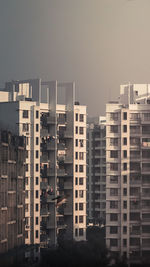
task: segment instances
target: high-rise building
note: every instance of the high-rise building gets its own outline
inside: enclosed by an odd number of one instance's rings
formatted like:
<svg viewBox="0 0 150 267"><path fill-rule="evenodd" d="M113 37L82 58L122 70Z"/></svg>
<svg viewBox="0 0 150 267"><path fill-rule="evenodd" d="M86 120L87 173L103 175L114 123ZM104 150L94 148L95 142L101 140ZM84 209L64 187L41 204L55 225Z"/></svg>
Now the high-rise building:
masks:
<svg viewBox="0 0 150 267"><path fill-rule="evenodd" d="M106 118L101 116L96 118L88 118L87 129L87 223L99 224L100 225L105 224L105 217L106 195Z"/></svg>
<svg viewBox="0 0 150 267"><path fill-rule="evenodd" d="M150 181L149 177L150 167L150 85L130 85L122 85L120 92L120 101L108 103L106 107L106 159L107 165L106 194L106 243L108 248L115 254L127 257L130 262L143 262L150 261Z"/></svg>
<svg viewBox="0 0 150 267"><path fill-rule="evenodd" d="M26 244L40 244L44 246L56 245L59 240L64 237L79 240L85 240L86 236L86 141L86 107L81 105L75 101L75 83L44 82L39 79L35 80L17 81L13 81L6 84L5 90L1 91L0 116L0 124L11 130L16 134L25 136L27 145L26 148L27 152L26 165L26 186L25 211L26 223L25 227L26 239Z"/></svg>
<svg viewBox="0 0 150 267"><path fill-rule="evenodd" d="M25 138L13 135L9 132L3 130L0 133L0 253L5 253L14 248L24 245L25 239L25 209L25 183L24 185L25 177Z"/></svg>

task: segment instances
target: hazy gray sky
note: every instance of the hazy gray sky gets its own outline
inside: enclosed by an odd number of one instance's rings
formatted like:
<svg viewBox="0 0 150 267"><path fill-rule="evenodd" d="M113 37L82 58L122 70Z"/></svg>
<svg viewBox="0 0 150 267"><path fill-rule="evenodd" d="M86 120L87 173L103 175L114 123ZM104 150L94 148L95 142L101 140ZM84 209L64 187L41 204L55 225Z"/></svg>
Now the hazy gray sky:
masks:
<svg viewBox="0 0 150 267"><path fill-rule="evenodd" d="M47 80L76 81L76 97L82 104L87 104L89 115L103 115L105 112L105 103L109 100L116 98L119 93L119 87L121 83L131 82L136 83L150 83L150 0L45 0L0 0L0 85L3 86L5 81L13 79L23 79L40 77Z"/></svg>

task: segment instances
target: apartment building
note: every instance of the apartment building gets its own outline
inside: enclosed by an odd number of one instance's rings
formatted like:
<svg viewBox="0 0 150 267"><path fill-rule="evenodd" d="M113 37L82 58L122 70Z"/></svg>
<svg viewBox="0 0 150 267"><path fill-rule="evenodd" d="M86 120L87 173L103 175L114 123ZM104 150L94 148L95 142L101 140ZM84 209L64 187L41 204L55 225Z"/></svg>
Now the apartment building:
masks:
<svg viewBox="0 0 150 267"><path fill-rule="evenodd" d="M106 242L107 246L114 255L117 254L126 257L130 262L139 263L150 262L150 181L149 177L150 165L150 85L136 84L130 84L128 85L122 85L120 89L120 100L116 102L111 102L106 105L106 150L107 168L106 173L107 177L106 182Z"/></svg>
<svg viewBox="0 0 150 267"><path fill-rule="evenodd" d="M26 222L25 226L26 244L41 244L41 246L49 246L56 245L61 238L73 238L77 240L85 240L86 236L85 232L86 228L86 107L80 105L75 100L75 83L44 82L39 79L33 80L7 82L4 90L0 92L2 93L0 107L0 124L10 129L17 134L26 136L27 149L26 168L26 185L25 212Z"/></svg>
<svg viewBox="0 0 150 267"><path fill-rule="evenodd" d="M95 224L104 225L105 223L105 219L106 197L106 118L101 116L101 117L92 118L88 118L87 129L87 224L91 223Z"/></svg>
<svg viewBox="0 0 150 267"><path fill-rule="evenodd" d="M0 253L5 253L10 250L25 244L25 211L24 209L25 205L25 164L24 166L25 158L25 138L13 135L9 132L3 130L0 133Z"/></svg>

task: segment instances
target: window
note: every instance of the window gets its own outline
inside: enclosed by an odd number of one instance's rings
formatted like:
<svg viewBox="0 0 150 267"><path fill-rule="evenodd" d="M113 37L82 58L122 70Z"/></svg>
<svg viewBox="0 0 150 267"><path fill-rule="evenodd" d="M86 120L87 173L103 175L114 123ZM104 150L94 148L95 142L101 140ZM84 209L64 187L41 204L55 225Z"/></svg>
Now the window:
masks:
<svg viewBox="0 0 150 267"><path fill-rule="evenodd" d="M30 151L26 150L25 153L27 159L28 157L29 152L28 154L28 152Z"/></svg>
<svg viewBox="0 0 150 267"><path fill-rule="evenodd" d="M123 132L127 132L127 125L123 125Z"/></svg>
<svg viewBox="0 0 150 267"><path fill-rule="evenodd" d="M127 150L124 150L123 153L123 157L126 158L127 158Z"/></svg>
<svg viewBox="0 0 150 267"><path fill-rule="evenodd" d="M123 226L123 234L126 234L127 232L127 227L125 226Z"/></svg>
<svg viewBox="0 0 150 267"><path fill-rule="evenodd" d="M37 193L39 193L37 189L36 192L36 198L38 198L39 194Z"/></svg>
<svg viewBox="0 0 150 267"><path fill-rule="evenodd" d="M77 225L78 221L78 216L75 216L75 222Z"/></svg>
<svg viewBox="0 0 150 267"><path fill-rule="evenodd" d="M79 218L79 223L83 223L83 216L80 215Z"/></svg>
<svg viewBox="0 0 150 267"><path fill-rule="evenodd" d="M79 160L84 160L84 152L79 152Z"/></svg>
<svg viewBox="0 0 150 267"><path fill-rule="evenodd" d="M118 245L118 239L116 239L112 238L111 240L110 238L110 246L115 247L119 246Z"/></svg>
<svg viewBox="0 0 150 267"><path fill-rule="evenodd" d="M127 138L125 136L123 139L123 145L127 145Z"/></svg>
<svg viewBox="0 0 150 267"><path fill-rule="evenodd" d="M78 172L78 165L75 165L75 172Z"/></svg>
<svg viewBox="0 0 150 267"><path fill-rule="evenodd" d="M110 176L110 183L113 184L118 184L118 176Z"/></svg>
<svg viewBox="0 0 150 267"><path fill-rule="evenodd" d="M82 114L80 114L80 122L84 122L84 115Z"/></svg>
<svg viewBox="0 0 150 267"><path fill-rule="evenodd" d="M83 127L79 127L79 134L84 134L84 128Z"/></svg>
<svg viewBox="0 0 150 267"><path fill-rule="evenodd" d="M127 170L127 163L123 163L123 169L124 171Z"/></svg>
<svg viewBox="0 0 150 267"><path fill-rule="evenodd" d="M29 170L28 165L27 163L25 166L25 171L27 172Z"/></svg>
<svg viewBox="0 0 150 267"><path fill-rule="evenodd" d="M83 203L79 203L79 210L83 210Z"/></svg>
<svg viewBox="0 0 150 267"><path fill-rule="evenodd" d="M28 132L29 130L29 124L27 123L23 123L22 126L22 131L24 132Z"/></svg>
<svg viewBox="0 0 150 267"><path fill-rule="evenodd" d="M39 145L39 139L40 138L36 137L36 145Z"/></svg>
<svg viewBox="0 0 150 267"><path fill-rule="evenodd" d="M40 210L39 209L39 207L37 203L36 205L36 211Z"/></svg>
<svg viewBox="0 0 150 267"><path fill-rule="evenodd" d="M118 163L110 163L110 170L113 171L118 171Z"/></svg>
<svg viewBox="0 0 150 267"><path fill-rule="evenodd" d="M110 221L118 221L118 214L114 213L111 213L110 216Z"/></svg>
<svg viewBox="0 0 150 267"><path fill-rule="evenodd" d="M117 112L115 113L110 113L110 120L113 121L111 120L117 121L118 119L118 113Z"/></svg>
<svg viewBox="0 0 150 267"><path fill-rule="evenodd" d="M23 118L28 118L28 110L23 110Z"/></svg>
<svg viewBox="0 0 150 267"><path fill-rule="evenodd" d="M25 212L28 212L29 210L29 204L25 204Z"/></svg>
<svg viewBox="0 0 150 267"><path fill-rule="evenodd" d="M84 140L82 139L79 140L80 147L84 147Z"/></svg>
<svg viewBox="0 0 150 267"><path fill-rule="evenodd" d="M116 226L111 226L110 229L110 234L117 234L118 232L118 227Z"/></svg>
<svg viewBox="0 0 150 267"><path fill-rule="evenodd" d="M78 113L74 114L76 115L76 121L78 121Z"/></svg>
<svg viewBox="0 0 150 267"><path fill-rule="evenodd" d="M111 125L110 128L110 133L118 133L118 126L116 125Z"/></svg>
<svg viewBox="0 0 150 267"><path fill-rule="evenodd" d="M40 218L36 217L36 225L38 225L38 219Z"/></svg>
<svg viewBox="0 0 150 267"><path fill-rule="evenodd" d="M127 201L123 201L123 208L126 209L127 209Z"/></svg>
<svg viewBox="0 0 150 267"><path fill-rule="evenodd" d="M118 201L110 201L110 208L113 209L117 209L118 207Z"/></svg>
<svg viewBox="0 0 150 267"><path fill-rule="evenodd" d="M110 138L110 146L118 146L118 138Z"/></svg>
<svg viewBox="0 0 150 267"><path fill-rule="evenodd" d="M118 158L118 151L116 150L111 150L110 153L110 158Z"/></svg>
<svg viewBox="0 0 150 267"><path fill-rule="evenodd" d="M29 196L29 191L27 189L25 192L25 198L28 198Z"/></svg>
<svg viewBox="0 0 150 267"><path fill-rule="evenodd" d="M39 124L36 124L36 132L40 131L39 130Z"/></svg>
<svg viewBox="0 0 150 267"><path fill-rule="evenodd" d="M78 192L79 191L75 190L75 197L78 198Z"/></svg>
<svg viewBox="0 0 150 267"><path fill-rule="evenodd" d="M110 188L110 196L118 196L118 188Z"/></svg>
<svg viewBox="0 0 150 267"><path fill-rule="evenodd" d="M78 236L78 230L79 229L75 228L75 236Z"/></svg>
<svg viewBox="0 0 150 267"><path fill-rule="evenodd" d="M78 134L78 126L76 126L75 129L75 133Z"/></svg>
<svg viewBox="0 0 150 267"><path fill-rule="evenodd" d="M39 156L39 152L40 151L36 150L36 158L40 157Z"/></svg>
<svg viewBox="0 0 150 267"><path fill-rule="evenodd" d="M79 190L79 197L82 198L83 198L84 194L83 190Z"/></svg>
<svg viewBox="0 0 150 267"><path fill-rule="evenodd" d="M127 182L127 175L124 175L123 178L123 183L126 184Z"/></svg>
<svg viewBox="0 0 150 267"><path fill-rule="evenodd" d="M83 228L79 228L79 236L83 236Z"/></svg>
<svg viewBox="0 0 150 267"><path fill-rule="evenodd" d="M36 238L38 238L38 230L36 230Z"/></svg>
<svg viewBox="0 0 150 267"><path fill-rule="evenodd" d="M26 145L29 145L29 137L25 137L26 143Z"/></svg>
<svg viewBox="0 0 150 267"><path fill-rule="evenodd" d="M75 144L76 142L76 147L78 147L78 139L76 139Z"/></svg>
<svg viewBox="0 0 150 267"><path fill-rule="evenodd" d="M78 185L78 177L76 177L75 180L75 185Z"/></svg>
<svg viewBox="0 0 150 267"><path fill-rule="evenodd" d="M25 177L25 184L28 185L29 184L29 180L28 177Z"/></svg>
<svg viewBox="0 0 150 267"><path fill-rule="evenodd" d="M127 214L125 212L123 215L123 220L126 221L127 221Z"/></svg>
<svg viewBox="0 0 150 267"><path fill-rule="evenodd" d="M124 188L123 191L123 195L126 196L127 196L127 188Z"/></svg>
<svg viewBox="0 0 150 267"><path fill-rule="evenodd" d="M39 169L39 164L36 164L36 171L40 170Z"/></svg>
<svg viewBox="0 0 150 267"><path fill-rule="evenodd" d="M39 183L38 181L39 181L38 177L36 177L36 185L40 184Z"/></svg>
<svg viewBox="0 0 150 267"><path fill-rule="evenodd" d="M84 172L84 166L83 165L79 165L79 172Z"/></svg>
<svg viewBox="0 0 150 267"><path fill-rule="evenodd" d="M123 120L127 120L127 112L123 112Z"/></svg>
<svg viewBox="0 0 150 267"><path fill-rule="evenodd" d="M78 208L78 203L75 203L75 209L77 212Z"/></svg>
<svg viewBox="0 0 150 267"><path fill-rule="evenodd" d="M78 157L78 152L75 152L75 158L77 161Z"/></svg>
<svg viewBox="0 0 150 267"><path fill-rule="evenodd" d="M25 238L28 239L28 231L25 231Z"/></svg>
<svg viewBox="0 0 150 267"><path fill-rule="evenodd" d="M127 245L127 239L123 239L123 247L126 247Z"/></svg>
<svg viewBox="0 0 150 267"><path fill-rule="evenodd" d="M36 119L40 118L39 117L39 111L36 111Z"/></svg>
<svg viewBox="0 0 150 267"><path fill-rule="evenodd" d="M83 185L83 177L80 177L79 180L79 185Z"/></svg>

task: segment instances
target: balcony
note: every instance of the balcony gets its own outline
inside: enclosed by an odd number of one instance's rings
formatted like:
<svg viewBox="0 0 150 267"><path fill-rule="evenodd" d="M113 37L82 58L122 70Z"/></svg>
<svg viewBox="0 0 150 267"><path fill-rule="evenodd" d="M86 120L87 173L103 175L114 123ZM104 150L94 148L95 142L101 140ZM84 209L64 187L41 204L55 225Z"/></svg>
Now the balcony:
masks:
<svg viewBox="0 0 150 267"><path fill-rule="evenodd" d="M41 208L40 211L40 215L44 217L46 216L46 217L50 215L50 213L47 208Z"/></svg>
<svg viewBox="0 0 150 267"><path fill-rule="evenodd" d="M57 228L60 229L65 229L67 226L64 221L65 220L58 220L57 223Z"/></svg>
<svg viewBox="0 0 150 267"><path fill-rule="evenodd" d="M43 128L40 130L40 135L41 137L45 137L49 135L48 130L49 129Z"/></svg>
<svg viewBox="0 0 150 267"><path fill-rule="evenodd" d="M66 155L64 162L66 164L73 164L73 160L71 155L70 157Z"/></svg>
<svg viewBox="0 0 150 267"><path fill-rule="evenodd" d="M64 215L72 215L73 214L72 207L65 207L64 210Z"/></svg>
<svg viewBox="0 0 150 267"><path fill-rule="evenodd" d="M47 143L47 150L55 150L56 148L56 144L55 140L53 140Z"/></svg>
<svg viewBox="0 0 150 267"><path fill-rule="evenodd" d="M50 116L48 117L47 118L47 124L55 124L56 122L56 117L54 116Z"/></svg>
<svg viewBox="0 0 150 267"><path fill-rule="evenodd" d="M57 146L57 150L65 150L66 148L64 143L58 143Z"/></svg>
<svg viewBox="0 0 150 267"><path fill-rule="evenodd" d="M47 229L54 229L55 228L55 224L54 221L50 220L48 221L46 227L47 225Z"/></svg>
<svg viewBox="0 0 150 267"><path fill-rule="evenodd" d="M72 131L70 130L66 130L64 133L64 138L69 139L73 138L73 129Z"/></svg>
<svg viewBox="0 0 150 267"><path fill-rule="evenodd" d="M46 182L41 182L40 185L40 189L42 190L46 190L48 187L48 183Z"/></svg>
<svg viewBox="0 0 150 267"><path fill-rule="evenodd" d="M66 175L65 169L58 169L57 172L57 176L59 177L63 176L62 177Z"/></svg>
<svg viewBox="0 0 150 267"><path fill-rule="evenodd" d="M48 177L55 176L56 173L55 168L56 167L51 167L47 169L47 175Z"/></svg>
<svg viewBox="0 0 150 267"><path fill-rule="evenodd" d="M58 117L57 119L57 123L63 125L67 124L66 123L66 118L64 117Z"/></svg>
<svg viewBox="0 0 150 267"><path fill-rule="evenodd" d="M40 161L43 163L47 163L48 161L48 156L46 152L45 154L44 154L40 157Z"/></svg>
<svg viewBox="0 0 150 267"><path fill-rule="evenodd" d="M74 188L73 187L72 183L70 182L64 182L64 189L67 190Z"/></svg>

